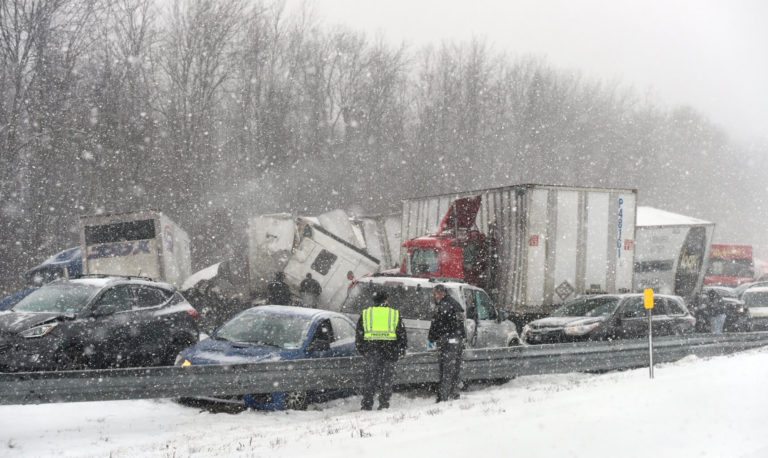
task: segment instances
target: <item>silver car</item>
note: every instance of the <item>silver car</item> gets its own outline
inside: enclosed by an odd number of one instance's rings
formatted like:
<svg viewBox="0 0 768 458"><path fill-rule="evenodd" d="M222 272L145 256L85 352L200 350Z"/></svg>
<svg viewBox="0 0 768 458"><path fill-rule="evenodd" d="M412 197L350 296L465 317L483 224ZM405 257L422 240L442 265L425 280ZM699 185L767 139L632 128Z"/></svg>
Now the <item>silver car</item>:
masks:
<svg viewBox="0 0 768 458"><path fill-rule="evenodd" d="M350 287L348 295L342 306L341 310L356 321L362 309L372 305L371 293L374 289L386 291L389 304L400 311L408 336L408 347L410 351L423 351L428 349L428 332L435 309L432 292L433 286L439 283L445 285L449 295L459 303L465 312L467 336L466 346L472 348L502 347L521 344L514 323L506 319L505 314L496 308L491 299L483 289L461 282L452 281L438 282L429 279L408 277L374 276L363 278Z"/></svg>

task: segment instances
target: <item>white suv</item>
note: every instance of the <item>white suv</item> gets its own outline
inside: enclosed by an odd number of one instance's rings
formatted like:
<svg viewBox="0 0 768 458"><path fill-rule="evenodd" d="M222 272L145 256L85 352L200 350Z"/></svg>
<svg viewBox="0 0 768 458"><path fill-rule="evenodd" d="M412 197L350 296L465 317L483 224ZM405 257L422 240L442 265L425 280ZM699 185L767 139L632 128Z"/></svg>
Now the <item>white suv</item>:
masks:
<svg viewBox="0 0 768 458"><path fill-rule="evenodd" d="M512 346L520 344L520 339L513 322L505 319L504 313L497 309L488 295L483 289L461 282L451 281L441 282L431 279L408 277L380 276L362 277L351 289L340 311L356 320L363 308L373 305L371 295L373 290L384 290L388 295L389 304L400 311L408 336L408 348L412 351L423 351L427 349L427 335L435 309L432 292L432 288L439 283L444 285L450 294L464 309L466 317L465 324L467 332L467 347L479 348Z"/></svg>

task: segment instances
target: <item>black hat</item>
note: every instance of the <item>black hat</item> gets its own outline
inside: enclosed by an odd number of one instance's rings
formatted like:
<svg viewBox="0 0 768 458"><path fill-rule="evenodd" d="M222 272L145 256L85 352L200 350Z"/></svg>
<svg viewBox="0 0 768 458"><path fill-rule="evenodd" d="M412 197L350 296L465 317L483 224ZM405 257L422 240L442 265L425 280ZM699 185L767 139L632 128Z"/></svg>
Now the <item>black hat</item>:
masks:
<svg viewBox="0 0 768 458"><path fill-rule="evenodd" d="M374 303L379 304L383 303L387 300L388 296L386 292L382 291L375 291L372 296Z"/></svg>
<svg viewBox="0 0 768 458"><path fill-rule="evenodd" d="M436 284L433 289L436 291L439 291L447 294L447 288L442 284Z"/></svg>

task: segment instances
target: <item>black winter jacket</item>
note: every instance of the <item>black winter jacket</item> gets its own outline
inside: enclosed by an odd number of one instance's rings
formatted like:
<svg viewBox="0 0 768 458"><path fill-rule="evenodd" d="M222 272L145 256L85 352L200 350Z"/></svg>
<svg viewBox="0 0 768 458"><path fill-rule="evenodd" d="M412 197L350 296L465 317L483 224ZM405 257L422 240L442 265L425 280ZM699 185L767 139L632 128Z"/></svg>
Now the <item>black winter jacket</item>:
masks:
<svg viewBox="0 0 768 458"><path fill-rule="evenodd" d="M404 355L407 347L407 334L401 317L397 325L396 332L396 340L392 341L377 341L373 340L365 341L364 336L363 316L362 312L356 326L356 348L359 353L364 356L370 356L393 361L397 361L399 357Z"/></svg>
<svg viewBox="0 0 768 458"><path fill-rule="evenodd" d="M268 285L268 304L279 305L291 305L291 293L288 285L284 282L273 280Z"/></svg>
<svg viewBox="0 0 768 458"><path fill-rule="evenodd" d="M428 335L430 341L437 342L445 338L466 338L466 332L464 324L464 315L463 310L459 303L453 298L446 294L444 298L437 304L437 309L431 323Z"/></svg>

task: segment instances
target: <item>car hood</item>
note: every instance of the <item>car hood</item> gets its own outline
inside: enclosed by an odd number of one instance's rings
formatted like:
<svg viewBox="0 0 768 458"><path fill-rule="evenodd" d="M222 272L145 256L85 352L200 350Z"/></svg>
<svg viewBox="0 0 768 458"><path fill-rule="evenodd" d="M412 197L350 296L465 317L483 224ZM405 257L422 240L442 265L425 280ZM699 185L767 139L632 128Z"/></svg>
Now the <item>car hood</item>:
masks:
<svg viewBox="0 0 768 458"><path fill-rule="evenodd" d="M604 321L605 317L549 317L533 321L527 325L532 329L559 328L563 328L570 325L585 325Z"/></svg>
<svg viewBox="0 0 768 458"><path fill-rule="evenodd" d="M200 342L194 346L183 351L180 355L194 365L239 364L297 359L301 357L301 349L281 349L269 346L253 344L244 344L210 338Z"/></svg>
<svg viewBox="0 0 768 458"><path fill-rule="evenodd" d="M29 312L7 312L5 313L0 313L0 333L15 334L45 323L59 320L62 316L62 314L46 312L33 313Z"/></svg>

